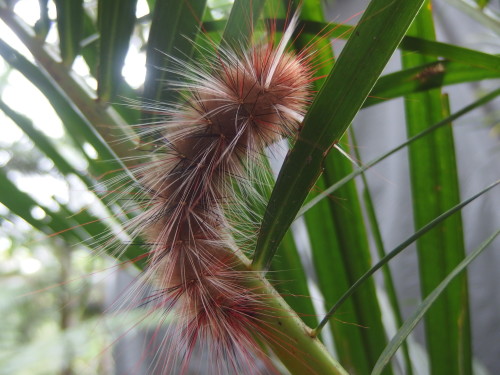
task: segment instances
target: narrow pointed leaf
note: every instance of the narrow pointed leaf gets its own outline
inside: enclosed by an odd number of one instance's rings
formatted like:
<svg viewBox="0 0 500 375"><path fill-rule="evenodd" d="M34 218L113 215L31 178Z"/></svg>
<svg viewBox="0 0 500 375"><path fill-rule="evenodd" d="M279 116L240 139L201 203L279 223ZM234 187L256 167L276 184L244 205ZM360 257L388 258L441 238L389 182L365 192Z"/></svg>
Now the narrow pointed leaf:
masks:
<svg viewBox="0 0 500 375"><path fill-rule="evenodd" d="M115 169L123 168L122 164L119 159L89 123L87 119L78 111L74 107L68 99L41 70L31 63L25 58L1 40L0 41L0 55L14 68L18 70L24 75L45 95L68 130L68 135L74 139L76 145L80 147L84 155L86 154L83 150L82 146L86 142L92 145L102 160L107 160L108 164L106 166L101 163L94 163L95 168L94 172L102 174ZM92 166L92 159L88 159L91 164Z"/></svg>
<svg viewBox="0 0 500 375"><path fill-rule="evenodd" d="M405 51L417 52L424 55L444 58L455 62L459 62L480 68L498 71L500 68L500 56L489 54L484 52L450 44L407 35L402 40L398 48ZM321 22L308 19L300 22L298 27L302 34L319 35L324 35L334 39L348 39L351 35L355 27L347 25ZM221 30L224 25L224 21L211 21L204 23L205 30L210 31ZM285 20L279 19L275 21L278 29L284 27Z"/></svg>
<svg viewBox="0 0 500 375"><path fill-rule="evenodd" d="M363 185L363 197L365 209L378 257L383 258L386 254L384 242L380 228L374 204L367 179L365 173L362 173L361 178ZM402 326L403 320L399 301L397 295L393 276L389 264L382 268L384 284L388 299L394 315L395 324L398 328ZM408 345L404 343L402 348L404 360L405 375L412 375L413 371L411 361ZM355 157L358 163L362 164L362 162L353 128L350 128L350 138L352 142Z"/></svg>
<svg viewBox="0 0 500 375"><path fill-rule="evenodd" d="M347 128L365 100L393 52L396 48L424 0L410 0L402 2L395 2L391 0L373 0L364 14L354 33L347 43L332 71L312 105L304 121L302 130L295 145L286 159L266 211L261 229L253 262L255 269L267 269L283 236L298 212L309 191L321 173L323 161L334 142L338 141Z"/></svg>
<svg viewBox="0 0 500 375"><path fill-rule="evenodd" d="M88 66L91 73L93 77L97 78L98 74L98 67L99 51L98 46L99 34L97 26L91 16L85 13L83 17L83 26L82 30L83 38L81 48L81 54Z"/></svg>
<svg viewBox="0 0 500 375"><path fill-rule="evenodd" d="M367 107L372 105L385 103L389 99L398 97L413 93L426 91L444 86L467 82L473 82L485 79L496 79L500 78L500 71L479 68L459 63L447 61L435 61L421 65L401 70L381 77L377 82L363 106Z"/></svg>
<svg viewBox="0 0 500 375"><path fill-rule="evenodd" d="M200 29L200 25L206 6L206 0L181 1L173 0L157 1L152 14L152 22L147 47L147 73L144 92L145 99L155 101L171 101L175 98L168 89L168 82L177 78L171 73L164 70L172 65L172 57L186 62L192 55L194 46L193 44Z"/></svg>
<svg viewBox="0 0 500 375"><path fill-rule="evenodd" d="M419 133L411 137L406 141L371 161L363 164L361 168L357 169L334 184L324 189L320 193L310 200L302 207L297 215L297 217L301 216L321 201L326 198L349 181L362 173L413 142L429 134L438 128L446 125L467 113L487 103L500 96L500 89L498 89L493 91L474 102L468 105L446 118L431 126Z"/></svg>
<svg viewBox="0 0 500 375"><path fill-rule="evenodd" d="M428 223L400 244L374 265L346 291L336 303L328 312L314 331L317 333L325 326L328 321L336 312L349 298L355 291L358 287L373 275L377 271L385 265L423 235L434 228L448 218L487 192L491 190L500 184L500 181L496 181L489 185L476 194L451 208Z"/></svg>
<svg viewBox="0 0 500 375"><path fill-rule="evenodd" d="M414 221L415 229L419 229L428 222L460 201L460 195L452 127L442 127L409 146L409 159ZM429 352L431 374L436 375L445 373L472 374L472 362L467 281L465 273L455 280L427 314L425 320L426 341ZM429 294L465 256L465 251L461 215L457 214L417 240L421 293L423 298ZM440 89L433 89L425 92L408 95L405 99L406 120L408 135L412 136L428 128L430 124L440 121L448 115L447 97L443 96ZM422 37L430 40L435 38L432 8L428 0L408 32L411 35ZM412 68L429 62L429 57L414 53L402 54L402 63L404 68ZM428 251L431 249L438 249L441 251Z"/></svg>
<svg viewBox="0 0 500 375"><path fill-rule="evenodd" d="M307 282L307 277L292 234L288 232L281 245L280 252L281 256L277 258L271 270L270 277L275 287L285 300L310 328L318 324L317 317L311 298Z"/></svg>
<svg viewBox="0 0 500 375"><path fill-rule="evenodd" d="M493 235L486 240L455 267L448 275L425 299L417 308L413 314L406 320L404 324L391 341L380 357L371 374L374 375L379 375L395 353L404 341L433 305L440 296L453 281L458 276L465 270L467 266L487 249L500 234L500 230L497 230Z"/></svg>
<svg viewBox="0 0 500 375"><path fill-rule="evenodd" d="M61 65L53 55L38 38L34 36L31 28L9 9L2 6L0 1L0 18L11 28L30 51L43 69L34 69L37 81L41 75L45 77L45 82L49 82L56 94L55 97L61 98L61 91L65 92L62 99L69 104L72 111L78 114L78 116L86 121L86 127L92 127L94 132L98 133L100 137L109 144L105 147L112 150L115 154L124 159L123 164L131 164L131 160L124 157L134 156L135 140L134 134L129 125L125 123L116 110L108 105L98 102L88 88L79 81L66 69L61 69ZM17 55L22 56L3 42L2 49L9 51L4 58L10 58ZM44 93L54 106L54 100L52 95ZM103 147L92 144L99 152L98 148ZM16 66L17 61L13 61L11 65Z"/></svg>
<svg viewBox="0 0 500 375"><path fill-rule="evenodd" d="M0 99L0 108L7 116L13 120L16 124L34 143L57 167L57 168L63 175L73 174L77 176L90 188L92 188L93 183L89 178L78 171L60 154L50 140L41 132L35 128L29 119L17 113L10 108Z"/></svg>
<svg viewBox="0 0 500 375"><path fill-rule="evenodd" d="M55 0L55 3L57 11L57 25L59 36L61 57L64 65L70 68L80 50L80 44L82 37L84 11L83 6L83 0Z"/></svg>
<svg viewBox="0 0 500 375"><path fill-rule="evenodd" d="M338 200L324 201L321 207L305 216L308 235L312 246L312 257L318 280L324 299L325 308L329 307L350 285L370 267L371 258L367 235L364 224L364 220L355 183L352 181L337 192ZM387 343L374 283L369 283L352 298L348 306L344 306L341 318L337 321L332 321L330 325L335 345L341 364L354 373L368 373ZM328 40L324 39L313 40L310 36L300 34L293 43L301 50L314 42L314 48L322 52L316 60L321 62L321 68L316 72L316 76L327 76L332 68L334 57ZM320 189L323 185L327 186L352 172L352 164L345 158L339 158L333 154L328 156L325 162L323 175L316 184L316 189ZM313 3L303 3L301 17L309 19L323 20L323 16ZM314 88L319 91L322 82L316 80ZM349 208L343 207L340 201L349 203ZM362 327L370 327L369 331ZM389 368L386 374L391 374Z"/></svg>
<svg viewBox="0 0 500 375"><path fill-rule="evenodd" d="M99 43L100 58L99 59L98 82L98 95L101 101L108 102L113 98L118 88L123 79L121 74L135 22L135 16L137 0L98 0L98 23L100 36Z"/></svg>
<svg viewBox="0 0 500 375"><path fill-rule="evenodd" d="M72 174L78 177L87 187L91 191L95 189L96 185L96 181L83 172L75 168L59 151L54 143L43 133L35 128L30 120L22 115L14 111L9 107L0 99L0 108L8 117L12 119L15 123L32 141L37 148L41 151L52 161L59 172L63 175L67 176ZM82 153L87 159L90 165L89 170L95 173L103 173L101 167L102 163L90 158L85 154L84 150L80 149ZM114 199L108 194L101 198L107 209L108 214L112 216L111 209L115 204Z"/></svg>
<svg viewBox="0 0 500 375"><path fill-rule="evenodd" d="M500 70L500 56L487 53L429 39L422 37L406 35L403 39L398 48L405 51L414 52L429 56L442 57L456 62L460 62L483 68L497 71ZM354 27L347 25L341 25L333 23L328 24L326 23L307 20L301 23L303 27L302 32L315 35L318 34L325 34L332 38L347 39L352 33Z"/></svg>
<svg viewBox="0 0 500 375"><path fill-rule="evenodd" d="M58 212L54 212L35 201L33 198L26 193L19 190L9 178L4 170L0 168L0 185L2 188L2 194L0 194L0 202L8 208L12 212L23 219L35 228L48 235L60 234L68 243L80 242L86 239L85 235L81 230L67 231L68 227L68 220ZM32 216L32 209L37 207L41 208L47 216L43 219L38 219Z"/></svg>
<svg viewBox="0 0 500 375"><path fill-rule="evenodd" d="M223 43L226 43L237 48L241 48L243 46L248 45L253 34L254 27L259 18L259 16L263 8L265 1L263 0L254 0L250 1L244 0L236 0L231 8L231 12L224 29L223 36Z"/></svg>

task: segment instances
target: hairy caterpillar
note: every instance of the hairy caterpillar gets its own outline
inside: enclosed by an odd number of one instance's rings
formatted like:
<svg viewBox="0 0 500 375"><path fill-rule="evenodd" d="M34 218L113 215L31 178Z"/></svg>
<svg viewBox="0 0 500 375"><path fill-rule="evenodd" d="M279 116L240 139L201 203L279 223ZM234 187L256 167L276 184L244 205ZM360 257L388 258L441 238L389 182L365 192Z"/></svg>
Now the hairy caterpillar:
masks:
<svg viewBox="0 0 500 375"><path fill-rule="evenodd" d="M140 303L165 313L174 312L177 321L167 332L157 351L167 351L170 355L154 361L152 373L187 373L192 352L198 347L210 353L205 373L232 373L253 374L277 371L269 358L268 346L288 354L294 367L299 361L310 374L318 373L332 367L331 363L307 363L307 353L297 348L290 335L273 326L274 322L289 318L285 306L270 301L276 299L275 293L250 267L244 252L244 242L252 243L252 234L240 228L251 224L240 213L253 210L241 200L259 201L254 177L263 166L259 163L265 148L285 137L292 137L296 134L312 94L310 84L313 79L312 54L308 49L296 54L286 50L295 28L298 18L297 14L292 17L279 42L275 44L272 37L266 42L252 44L248 49L240 50L226 46L212 52L204 50L205 60L200 63L178 62L173 72L184 79L171 85L182 96L178 104L160 104L153 109L164 117L159 121L138 128L154 149L151 159L132 170L141 186L140 198L143 212L127 225L134 238L140 236L146 239L148 247L148 266L141 278L141 282L154 285L154 291L145 299L139 298ZM134 289L127 298L138 298L138 290ZM294 327L306 335L305 326Z"/></svg>

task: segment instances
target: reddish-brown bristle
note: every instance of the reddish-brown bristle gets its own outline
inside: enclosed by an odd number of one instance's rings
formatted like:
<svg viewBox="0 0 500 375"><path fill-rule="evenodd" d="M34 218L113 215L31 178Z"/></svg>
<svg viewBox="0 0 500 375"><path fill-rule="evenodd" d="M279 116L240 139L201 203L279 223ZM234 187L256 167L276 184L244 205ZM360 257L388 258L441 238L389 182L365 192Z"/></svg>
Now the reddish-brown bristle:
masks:
<svg viewBox="0 0 500 375"><path fill-rule="evenodd" d="M158 146L152 162L138 167L136 174L149 201L144 212L131 223L132 232L143 234L150 244L150 262L145 277L160 289L148 298L154 308L177 312L179 332L171 336L176 341L168 346L184 349L181 362L184 370L197 342L211 342L214 368L206 370L216 372L225 365L231 371L255 374L258 370L251 364L256 356L269 363L259 344L260 340L265 341L272 335L261 321L264 315L274 314L265 309L263 302L266 298L248 286L248 268L234 239L235 201L235 184L239 184L239 189L254 195L253 181L247 181L258 166L248 164L259 159L265 147L285 137L294 136L298 129L311 95L309 86L312 76L309 60L284 50L296 20L295 16L277 47L271 43L255 45L245 52L224 49L215 54L209 66L193 65L178 73L185 75L186 83L176 83L183 99L182 103L170 107L163 123L147 128L147 134L158 134L158 139L154 143Z"/></svg>

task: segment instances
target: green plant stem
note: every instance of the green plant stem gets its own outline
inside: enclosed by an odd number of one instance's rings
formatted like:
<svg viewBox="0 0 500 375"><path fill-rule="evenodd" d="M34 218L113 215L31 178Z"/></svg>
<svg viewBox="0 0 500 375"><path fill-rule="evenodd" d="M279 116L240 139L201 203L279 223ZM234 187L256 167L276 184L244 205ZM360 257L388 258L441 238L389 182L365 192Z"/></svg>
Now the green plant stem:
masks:
<svg viewBox="0 0 500 375"><path fill-rule="evenodd" d="M250 275L247 281L247 287L258 295L263 296L262 301L266 312L259 317L262 328L270 334L267 343L282 362L293 375L348 375L345 369L331 356L318 338L311 335L311 330L285 301L261 272L252 270L249 260L243 254L237 254L241 263L234 267L242 272L248 272Z"/></svg>

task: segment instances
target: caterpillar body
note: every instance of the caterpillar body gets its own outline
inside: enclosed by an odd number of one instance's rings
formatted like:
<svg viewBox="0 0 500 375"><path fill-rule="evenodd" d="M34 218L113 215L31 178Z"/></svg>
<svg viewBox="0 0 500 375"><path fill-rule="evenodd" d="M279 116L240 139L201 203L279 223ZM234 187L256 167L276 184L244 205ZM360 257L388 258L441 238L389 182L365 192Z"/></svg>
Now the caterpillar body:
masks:
<svg viewBox="0 0 500 375"><path fill-rule="evenodd" d="M155 106L154 110L162 115L161 121L139 128L145 138L153 138L154 151L150 161L132 169L142 188L141 194L146 197L143 212L128 224L128 230L134 237L141 236L148 242L148 265L140 281L155 285L155 291L142 302L152 309L175 314L176 322L168 331L159 349L169 351L169 356L155 362L153 373L170 374L174 371L186 373L195 346L210 353L210 363L204 371L208 374L232 373L249 374L277 372L270 359L266 343L290 353L297 360L303 360L288 338L269 324L269 319L283 314L279 308L269 306L267 300L272 297L255 284L255 273L251 269L242 249L244 241L252 242L251 235L237 228L250 224L239 213L253 209L245 206L244 200L259 200L255 185L255 177L261 167L259 161L266 147L284 138L296 135L312 95L311 83L313 79L312 54L305 50L297 54L288 51L287 47L298 20L297 14L291 18L280 42L256 43L244 50L221 46L201 63L186 63L178 61L175 73L184 79L170 85L180 94L181 100L176 104Z"/></svg>

